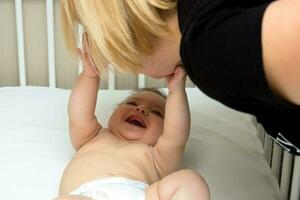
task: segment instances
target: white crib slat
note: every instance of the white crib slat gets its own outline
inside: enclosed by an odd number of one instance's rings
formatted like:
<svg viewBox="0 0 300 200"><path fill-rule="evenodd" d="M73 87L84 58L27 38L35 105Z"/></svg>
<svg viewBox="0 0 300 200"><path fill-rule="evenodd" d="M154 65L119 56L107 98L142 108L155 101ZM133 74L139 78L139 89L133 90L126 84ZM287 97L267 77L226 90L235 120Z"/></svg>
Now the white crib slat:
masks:
<svg viewBox="0 0 300 200"><path fill-rule="evenodd" d="M114 68L110 63L108 71L108 89L110 90L114 90L115 88L115 72Z"/></svg>
<svg viewBox="0 0 300 200"><path fill-rule="evenodd" d="M55 63L55 59L54 34L54 17L53 0L48 0L46 1L47 19L47 31L48 49L48 63L49 81L49 87L55 88L56 86L56 80Z"/></svg>
<svg viewBox="0 0 300 200"><path fill-rule="evenodd" d="M291 192L290 200L299 200L300 198L300 156L295 156L294 168L293 172L293 176Z"/></svg>
<svg viewBox="0 0 300 200"><path fill-rule="evenodd" d="M24 44L24 38L23 19L22 4L22 0L15 0L15 4L16 22L17 39L18 51L18 55L19 73L19 78L20 86L26 86L27 82L26 77L25 55Z"/></svg>
<svg viewBox="0 0 300 200"><path fill-rule="evenodd" d="M282 180L280 180L282 160L283 156L283 150L281 146L275 142L274 141L273 149L272 158L272 162L271 166L272 170L274 173L278 181L280 182Z"/></svg>
<svg viewBox="0 0 300 200"><path fill-rule="evenodd" d="M138 88L145 88L145 75L141 74L138 76Z"/></svg>
<svg viewBox="0 0 300 200"><path fill-rule="evenodd" d="M272 159L271 161L272 157L273 142L273 138L268 135L265 136L264 145L264 155L268 163L271 165Z"/></svg>
<svg viewBox="0 0 300 200"><path fill-rule="evenodd" d="M291 179L292 171L293 167L294 155L285 150L283 154L282 168L280 185L280 189L282 196L283 194L284 200L288 200L289 199L289 195L291 184Z"/></svg>

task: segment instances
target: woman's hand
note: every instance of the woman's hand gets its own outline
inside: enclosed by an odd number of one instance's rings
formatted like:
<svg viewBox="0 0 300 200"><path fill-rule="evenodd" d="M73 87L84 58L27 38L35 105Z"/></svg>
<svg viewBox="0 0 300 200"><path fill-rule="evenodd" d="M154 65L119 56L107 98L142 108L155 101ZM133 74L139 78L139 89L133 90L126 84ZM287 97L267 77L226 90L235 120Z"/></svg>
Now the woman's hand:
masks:
<svg viewBox="0 0 300 200"><path fill-rule="evenodd" d="M177 65L174 71L174 73L166 77L167 87L168 85L169 92L172 92L180 90L185 90L186 77L186 73L182 67L182 65L178 64L180 65Z"/></svg>
<svg viewBox="0 0 300 200"><path fill-rule="evenodd" d="M79 48L77 48L77 52L79 56L80 56L83 63L83 68L84 68L82 73L83 73L87 76L93 78L100 76L100 74L97 69L89 52L89 44L88 40L87 35L85 32L82 37L82 50Z"/></svg>

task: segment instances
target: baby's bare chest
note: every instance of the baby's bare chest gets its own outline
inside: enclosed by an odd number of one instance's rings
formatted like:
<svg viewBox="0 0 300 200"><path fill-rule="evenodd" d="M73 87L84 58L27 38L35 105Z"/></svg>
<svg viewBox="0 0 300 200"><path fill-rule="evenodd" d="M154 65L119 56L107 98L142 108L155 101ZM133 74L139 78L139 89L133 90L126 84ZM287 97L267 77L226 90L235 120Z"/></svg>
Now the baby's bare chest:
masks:
<svg viewBox="0 0 300 200"><path fill-rule="evenodd" d="M116 176L128 178L141 181L150 184L160 179L159 178L153 159L152 152L152 147L143 144L131 143L116 140L108 135L99 135L79 150L70 162L65 170L61 184L61 192L66 193L71 191L83 183L89 181L107 177Z"/></svg>
<svg viewBox="0 0 300 200"><path fill-rule="evenodd" d="M122 158L132 160L130 159L146 161L149 160L151 163L153 158L152 154L153 150L153 148L152 147L145 144L134 142L123 141L110 134L103 134L96 137L78 152L78 156L86 154L91 154L91 156L109 155L119 157L120 159Z"/></svg>
<svg viewBox="0 0 300 200"><path fill-rule="evenodd" d="M145 144L125 142L110 136L111 135L99 135L86 145L81 148L74 157L70 163L70 168L76 169L76 171L82 171L82 169L89 169L88 171L89 175L96 176L103 174L104 175L109 174L113 175L117 175L141 179L148 182L152 182L158 178L157 171L153 159L153 148Z"/></svg>

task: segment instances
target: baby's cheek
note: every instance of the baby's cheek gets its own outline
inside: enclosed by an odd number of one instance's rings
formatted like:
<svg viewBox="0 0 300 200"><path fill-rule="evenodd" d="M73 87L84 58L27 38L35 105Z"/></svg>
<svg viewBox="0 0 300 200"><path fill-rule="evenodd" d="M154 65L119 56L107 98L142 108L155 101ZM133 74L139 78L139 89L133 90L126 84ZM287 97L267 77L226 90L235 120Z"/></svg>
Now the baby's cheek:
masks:
<svg viewBox="0 0 300 200"><path fill-rule="evenodd" d="M160 120L160 125L161 129L163 129L164 123L164 119L162 117Z"/></svg>

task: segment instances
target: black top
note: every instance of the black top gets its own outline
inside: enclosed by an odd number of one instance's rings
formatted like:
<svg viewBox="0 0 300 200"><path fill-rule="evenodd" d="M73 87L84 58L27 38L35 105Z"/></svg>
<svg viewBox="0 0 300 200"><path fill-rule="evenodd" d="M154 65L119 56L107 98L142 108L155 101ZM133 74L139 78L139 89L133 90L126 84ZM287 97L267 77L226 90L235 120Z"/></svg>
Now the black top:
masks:
<svg viewBox="0 0 300 200"><path fill-rule="evenodd" d="M209 96L234 109L249 113L254 114L270 135L276 137L279 132L300 148L300 140L296 140L297 135L300 136L300 106L294 105L274 95L268 85L264 72L262 58L261 31L262 18L266 8L272 1L266 0L178 0L178 12L179 24L182 35L180 51L182 61L186 71L190 78L197 86L200 89Z"/></svg>

